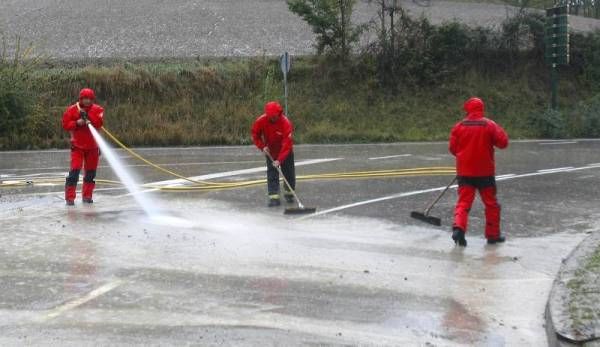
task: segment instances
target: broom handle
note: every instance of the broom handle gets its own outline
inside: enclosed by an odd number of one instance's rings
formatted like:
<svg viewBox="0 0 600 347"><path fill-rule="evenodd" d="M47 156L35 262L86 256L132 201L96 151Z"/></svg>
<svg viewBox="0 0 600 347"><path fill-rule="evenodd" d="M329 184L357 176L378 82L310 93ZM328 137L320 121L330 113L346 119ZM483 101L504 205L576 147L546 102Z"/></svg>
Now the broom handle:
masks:
<svg viewBox="0 0 600 347"><path fill-rule="evenodd" d="M304 209L304 206L294 190L289 183L282 171L281 167L275 167L278 171L280 176L283 180L286 185L295 198L298 203L298 205L300 209ZM271 161L271 165L274 160L270 153L266 152L266 153L268 157Z"/></svg>
<svg viewBox="0 0 600 347"><path fill-rule="evenodd" d="M454 183L457 181L458 177L456 175L453 179L446 187L438 196L433 203L430 204L424 212L424 215L428 217L429 213L431 210L441 199Z"/></svg>

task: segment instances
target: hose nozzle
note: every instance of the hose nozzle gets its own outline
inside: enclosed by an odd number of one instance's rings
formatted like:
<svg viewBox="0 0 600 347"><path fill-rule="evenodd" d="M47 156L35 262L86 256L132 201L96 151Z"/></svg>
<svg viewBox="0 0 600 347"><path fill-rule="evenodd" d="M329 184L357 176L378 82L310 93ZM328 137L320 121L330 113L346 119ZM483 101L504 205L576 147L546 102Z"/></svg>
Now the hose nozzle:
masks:
<svg viewBox="0 0 600 347"><path fill-rule="evenodd" d="M88 114L85 110L80 110L80 117L85 121L86 125L88 125L92 123L89 121Z"/></svg>

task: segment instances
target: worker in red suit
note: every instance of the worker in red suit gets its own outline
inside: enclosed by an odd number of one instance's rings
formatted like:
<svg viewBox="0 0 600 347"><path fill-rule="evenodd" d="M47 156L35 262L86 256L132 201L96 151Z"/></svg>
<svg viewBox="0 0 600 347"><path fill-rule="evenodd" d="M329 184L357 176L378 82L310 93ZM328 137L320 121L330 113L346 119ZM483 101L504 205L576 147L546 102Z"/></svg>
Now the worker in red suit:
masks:
<svg viewBox="0 0 600 347"><path fill-rule="evenodd" d="M78 102L68 107L63 116L63 128L70 133L71 137L70 141L71 145L71 164L69 173L66 179L65 192L65 198L67 206L73 206L76 198L76 190L81 170L84 169L84 173L82 193L82 201L89 204L93 203L92 197L95 184L96 171L98 165L100 152L97 144L88 126L88 124L98 129L102 127L103 123L103 115L104 109L95 103L95 92L91 89L87 88L80 91Z"/></svg>
<svg viewBox="0 0 600 347"><path fill-rule="evenodd" d="M295 190L296 180L293 147L293 126L291 122L283 113L283 109L279 103L275 102L268 102L265 106L263 114L257 118L252 127L251 133L253 141L258 149L265 153L267 164L267 175L269 202L268 206L272 207L281 205L280 196L279 167L293 190ZM292 194L286 184L284 197L288 203L293 203L294 199Z"/></svg>
<svg viewBox="0 0 600 347"><path fill-rule="evenodd" d="M500 207L496 195L497 191L496 187L495 148L504 149L508 147L509 139L504 129L493 121L485 117L485 107L482 100L474 97L465 102L464 109L467 114L466 118L455 125L450 134L449 147L450 153L456 157L456 161L458 180L458 201L455 208L455 215L452 238L457 245L465 247L467 243L465 238L468 222L468 216L477 191L478 191L485 206L485 214L486 220L485 235L488 244L503 243L505 239L500 230Z"/></svg>

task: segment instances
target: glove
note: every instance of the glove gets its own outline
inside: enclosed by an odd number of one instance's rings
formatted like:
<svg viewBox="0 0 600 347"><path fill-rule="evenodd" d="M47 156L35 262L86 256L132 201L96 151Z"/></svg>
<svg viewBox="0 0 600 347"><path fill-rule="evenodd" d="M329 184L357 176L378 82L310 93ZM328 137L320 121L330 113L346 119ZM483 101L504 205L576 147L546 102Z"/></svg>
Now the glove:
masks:
<svg viewBox="0 0 600 347"><path fill-rule="evenodd" d="M265 146L262 150L265 154L270 154L270 152L269 148Z"/></svg>
<svg viewBox="0 0 600 347"><path fill-rule="evenodd" d="M277 168L281 167L280 166L280 162L278 160L274 160L276 161L273 161L272 165Z"/></svg>
<svg viewBox="0 0 600 347"><path fill-rule="evenodd" d="M76 122L77 126L81 126L79 127L86 125L86 121L82 118L78 119Z"/></svg>

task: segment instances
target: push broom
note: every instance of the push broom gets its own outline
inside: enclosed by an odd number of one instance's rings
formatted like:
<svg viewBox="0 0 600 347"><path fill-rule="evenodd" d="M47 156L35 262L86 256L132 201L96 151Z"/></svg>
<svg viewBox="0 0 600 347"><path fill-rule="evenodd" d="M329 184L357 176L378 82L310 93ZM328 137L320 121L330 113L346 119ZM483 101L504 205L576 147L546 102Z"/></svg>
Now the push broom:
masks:
<svg viewBox="0 0 600 347"><path fill-rule="evenodd" d="M298 205L297 207L292 207L284 209L284 214L289 215L311 214L316 212L316 207L305 207L302 203L294 189L293 189L284 175L280 166L275 167L278 171L281 178L283 179L284 183L297 201ZM270 153L266 153L272 163L273 159Z"/></svg>
<svg viewBox="0 0 600 347"><path fill-rule="evenodd" d="M454 178L446 187L428 207L422 212L415 211L411 212L411 217L420 221L433 225L437 226L441 226L441 218L430 216L429 214L433 208L441 199L445 194L457 180L457 177Z"/></svg>

